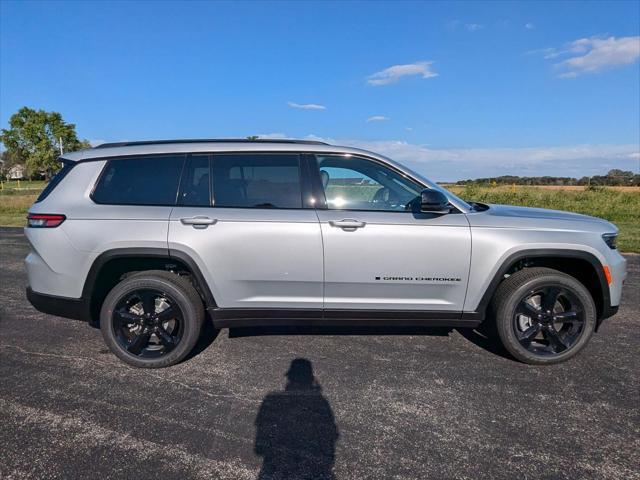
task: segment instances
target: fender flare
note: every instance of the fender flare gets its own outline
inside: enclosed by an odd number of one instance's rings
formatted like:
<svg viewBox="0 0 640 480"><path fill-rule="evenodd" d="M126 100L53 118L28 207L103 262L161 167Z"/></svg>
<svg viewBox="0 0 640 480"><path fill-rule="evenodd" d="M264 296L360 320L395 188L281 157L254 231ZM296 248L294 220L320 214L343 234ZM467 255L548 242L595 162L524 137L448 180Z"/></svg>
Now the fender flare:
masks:
<svg viewBox="0 0 640 480"><path fill-rule="evenodd" d="M186 265L196 282L197 286L204 298L206 308L216 308L216 303L210 288L195 261L187 254L183 252L175 250L170 251L166 248L143 247L141 248L119 248L107 250L103 252L93 261L84 283L82 294L82 298L89 307L94 290L96 281L101 270L109 261L122 258L165 258L174 259Z"/></svg>
<svg viewBox="0 0 640 480"><path fill-rule="evenodd" d="M484 319L488 307L499 284L503 279L504 275L519 261L524 259L549 258L564 258L585 260L590 263L596 272L599 280L600 288L602 294L603 306L599 321L609 317L615 313L615 308L611 306L609 285L606 278L602 264L596 256L589 252L577 250L559 249L525 249L514 253L508 256L503 262L495 274L484 293L476 309Z"/></svg>

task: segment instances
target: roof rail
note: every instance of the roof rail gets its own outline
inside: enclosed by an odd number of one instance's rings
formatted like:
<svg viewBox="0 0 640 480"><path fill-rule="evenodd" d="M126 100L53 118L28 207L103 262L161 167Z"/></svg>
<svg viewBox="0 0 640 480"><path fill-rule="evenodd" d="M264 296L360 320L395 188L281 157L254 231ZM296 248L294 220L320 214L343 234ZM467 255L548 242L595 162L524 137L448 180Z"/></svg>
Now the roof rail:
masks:
<svg viewBox="0 0 640 480"><path fill-rule="evenodd" d="M93 148L99 149L102 148L123 147L130 146L153 145L188 143L272 143L319 145L330 145L324 142L309 140L281 139L257 139L253 140L244 138L245 139L185 139L163 140L141 141L134 141L103 143Z"/></svg>

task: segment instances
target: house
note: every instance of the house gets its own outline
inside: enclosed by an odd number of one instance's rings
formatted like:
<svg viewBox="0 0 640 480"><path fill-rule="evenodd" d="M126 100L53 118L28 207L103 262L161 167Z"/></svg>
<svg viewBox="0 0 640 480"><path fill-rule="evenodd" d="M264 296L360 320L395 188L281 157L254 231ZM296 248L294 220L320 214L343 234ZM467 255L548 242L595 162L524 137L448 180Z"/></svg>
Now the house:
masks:
<svg viewBox="0 0 640 480"><path fill-rule="evenodd" d="M7 178L11 180L19 180L24 178L25 174L25 169L24 165L16 164L8 170L7 174Z"/></svg>

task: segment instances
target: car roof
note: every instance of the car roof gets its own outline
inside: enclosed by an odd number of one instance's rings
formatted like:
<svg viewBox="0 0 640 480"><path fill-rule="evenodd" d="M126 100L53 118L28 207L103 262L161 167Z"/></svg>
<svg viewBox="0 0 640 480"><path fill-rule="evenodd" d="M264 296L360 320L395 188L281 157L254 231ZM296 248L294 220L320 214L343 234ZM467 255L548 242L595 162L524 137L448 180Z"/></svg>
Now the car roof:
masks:
<svg viewBox="0 0 640 480"><path fill-rule="evenodd" d="M383 158L371 152L350 147L335 146L322 142L306 140L290 140L260 139L256 140L214 139L196 139L194 140L169 140L109 143L100 145L94 148L71 152L61 155L61 159L74 162L113 157L130 156L149 154L158 154L212 152L292 152L364 154L378 158Z"/></svg>

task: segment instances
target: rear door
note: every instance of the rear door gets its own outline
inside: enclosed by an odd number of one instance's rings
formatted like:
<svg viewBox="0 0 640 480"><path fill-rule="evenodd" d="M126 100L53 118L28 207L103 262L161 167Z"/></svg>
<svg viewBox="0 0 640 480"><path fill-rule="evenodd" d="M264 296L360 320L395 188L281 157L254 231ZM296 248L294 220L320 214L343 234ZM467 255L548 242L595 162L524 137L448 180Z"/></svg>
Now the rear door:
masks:
<svg viewBox="0 0 640 480"><path fill-rule="evenodd" d="M441 215L420 213L417 203L423 187L401 173L377 161L350 155L313 155L312 170L317 176L316 185L324 194L326 205L320 205L317 211L321 224L324 246L326 316L332 317L332 310L415 310L453 313L462 311L467 285L471 251L470 227L464 214L452 210L451 214Z"/></svg>
<svg viewBox="0 0 640 480"><path fill-rule="evenodd" d="M180 250L190 255L198 264L212 291L218 307L228 309L316 309L321 314L323 289L322 241L319 223L315 212L304 198L308 193L304 186L300 155L293 153L233 153L235 154L191 155L183 172L178 204L171 213L169 229L169 246L171 251Z"/></svg>

